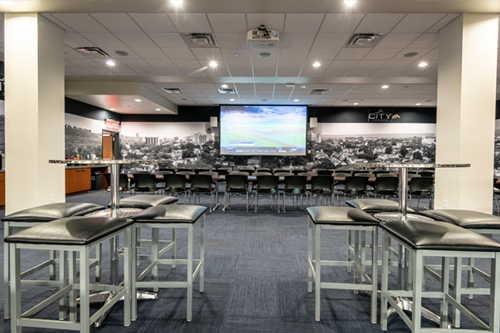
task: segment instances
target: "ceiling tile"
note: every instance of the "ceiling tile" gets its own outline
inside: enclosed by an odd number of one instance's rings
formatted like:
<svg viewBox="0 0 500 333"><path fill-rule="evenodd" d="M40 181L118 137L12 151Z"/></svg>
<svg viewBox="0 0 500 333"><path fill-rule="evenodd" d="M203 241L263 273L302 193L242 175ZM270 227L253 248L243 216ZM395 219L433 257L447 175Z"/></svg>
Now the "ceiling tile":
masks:
<svg viewBox="0 0 500 333"><path fill-rule="evenodd" d="M365 16L355 31L361 33L386 33L390 31L406 14L376 14L372 13Z"/></svg>
<svg viewBox="0 0 500 333"><path fill-rule="evenodd" d="M64 43L68 46L69 46L73 48L85 46L92 46L96 45L78 33L65 33L64 38Z"/></svg>
<svg viewBox="0 0 500 333"><path fill-rule="evenodd" d="M68 47L65 47L64 49L65 57L66 59L81 58L87 58L84 54L77 51L72 48Z"/></svg>
<svg viewBox="0 0 500 333"><path fill-rule="evenodd" d="M242 76L241 73L245 73L249 75L243 75L245 76L252 76L251 67L251 63L247 60L226 60L227 67L228 67L230 71L232 76ZM236 73L240 73L241 74L236 74Z"/></svg>
<svg viewBox="0 0 500 333"><path fill-rule="evenodd" d="M106 68L98 67L100 68L88 68L86 69L96 75L102 75L113 76L114 74L112 71Z"/></svg>
<svg viewBox="0 0 500 333"><path fill-rule="evenodd" d="M388 60L395 56L400 50L399 48L376 48L374 49L373 49L366 55L364 59L369 60Z"/></svg>
<svg viewBox="0 0 500 333"><path fill-rule="evenodd" d="M177 33L149 33L148 36L160 47L176 48L185 47L187 46L185 42L181 36Z"/></svg>
<svg viewBox="0 0 500 333"><path fill-rule="evenodd" d="M445 14L435 14L427 13L425 14L407 14L398 24L392 31L396 33L407 33L424 32L429 29L445 16Z"/></svg>
<svg viewBox="0 0 500 333"><path fill-rule="evenodd" d="M176 66L174 63L167 59L147 59L147 61L153 68L158 69L163 69L176 68Z"/></svg>
<svg viewBox="0 0 500 333"><path fill-rule="evenodd" d="M210 68L212 67L206 68L204 72L209 76L212 77L225 77L229 76L229 72L226 67L224 63L220 64L215 68ZM203 66L203 61L202 64Z"/></svg>
<svg viewBox="0 0 500 333"><path fill-rule="evenodd" d="M340 48L312 48L307 59L315 61L328 60L333 60L336 56L340 50Z"/></svg>
<svg viewBox="0 0 500 333"><path fill-rule="evenodd" d="M413 60L409 59L405 59L403 60L392 60L388 62L381 66L381 69L390 69L401 70L405 68L414 62Z"/></svg>
<svg viewBox="0 0 500 333"><path fill-rule="evenodd" d="M131 69L113 69L113 73L117 74L115 75L126 76L137 76L138 74L137 72Z"/></svg>
<svg viewBox="0 0 500 333"><path fill-rule="evenodd" d="M139 58L139 54L138 56L132 49L125 47L122 46L118 47L106 47L106 52L108 52L113 58L118 59L130 59ZM127 53L129 55L123 56L116 54L116 51L122 51Z"/></svg>
<svg viewBox="0 0 500 333"><path fill-rule="evenodd" d="M439 58L439 50L437 47L430 52L426 54L425 55L425 59L428 60L438 60Z"/></svg>
<svg viewBox="0 0 500 333"><path fill-rule="evenodd" d="M138 54L141 58L146 59L168 59L166 55L164 54L160 48L156 47L133 47L134 52Z"/></svg>
<svg viewBox="0 0 500 333"><path fill-rule="evenodd" d="M275 77L276 75L276 68L274 68L254 67L254 76L257 77Z"/></svg>
<svg viewBox="0 0 500 333"><path fill-rule="evenodd" d="M317 33L325 15L323 14L286 14L285 28L284 33L312 33L316 34Z"/></svg>
<svg viewBox="0 0 500 333"><path fill-rule="evenodd" d="M355 67L354 69L359 70L367 70L367 69L371 70L375 70L382 66L386 61L384 60L361 60Z"/></svg>
<svg viewBox="0 0 500 333"><path fill-rule="evenodd" d="M322 77L343 77L348 73L350 69L331 69L331 66L330 68L326 70Z"/></svg>
<svg viewBox="0 0 500 333"><path fill-rule="evenodd" d="M179 32L183 33L188 32L192 33L196 32L200 33L205 32L212 32L209 22L205 14L183 13L172 13L168 14L173 23Z"/></svg>
<svg viewBox="0 0 500 333"><path fill-rule="evenodd" d="M348 70L353 68L357 65L359 61L357 60L334 60L330 65L328 69L330 70L347 69L349 69Z"/></svg>
<svg viewBox="0 0 500 333"><path fill-rule="evenodd" d="M352 33L357 26L361 21L366 14L327 14L319 32L322 33L339 33L343 32L348 33Z"/></svg>
<svg viewBox="0 0 500 333"><path fill-rule="evenodd" d="M110 31L114 33L115 32L142 32L141 28L133 21L129 15L121 13L95 13L90 15Z"/></svg>
<svg viewBox="0 0 500 333"><path fill-rule="evenodd" d="M219 49L217 48L191 48L191 50L198 59L207 59L211 60L222 59L222 55Z"/></svg>
<svg viewBox="0 0 500 333"><path fill-rule="evenodd" d="M277 30L281 33L285 32L284 31L284 26L285 14L247 14L247 18L248 26L249 30L257 29L260 25L265 25L268 30Z"/></svg>
<svg viewBox="0 0 500 333"><path fill-rule="evenodd" d="M305 34L291 33L287 33L289 34L284 34L282 43L281 47L284 48L309 48L311 47L313 42L316 35L314 34Z"/></svg>
<svg viewBox="0 0 500 333"><path fill-rule="evenodd" d="M247 32L246 22L245 18L245 14L207 14L211 25L214 32L228 32L246 34Z"/></svg>
<svg viewBox="0 0 500 333"><path fill-rule="evenodd" d="M168 57L172 60L194 60L196 59L189 48L185 47L186 48L162 48L162 51L167 54Z"/></svg>
<svg viewBox="0 0 500 333"><path fill-rule="evenodd" d="M131 47L154 47L156 46L154 42L149 38L147 34L143 33L115 33L116 36L128 46Z"/></svg>
<svg viewBox="0 0 500 333"><path fill-rule="evenodd" d="M317 68L310 65L306 66L305 66L300 75L302 77L321 77L326 72L327 68L326 66L324 67L322 66Z"/></svg>
<svg viewBox="0 0 500 333"><path fill-rule="evenodd" d="M81 68L69 68L65 70L65 72L74 75L94 75L94 74L85 69Z"/></svg>
<svg viewBox="0 0 500 333"><path fill-rule="evenodd" d="M428 32L437 32L442 28L455 19L460 15L458 14L448 14L438 22L427 31Z"/></svg>
<svg viewBox="0 0 500 333"><path fill-rule="evenodd" d="M361 70L356 69L354 69L350 71L349 72L346 76L349 77L362 77L371 76L369 75L375 71L373 70L367 70L359 69Z"/></svg>
<svg viewBox="0 0 500 333"><path fill-rule="evenodd" d="M217 43L220 48L246 48L248 47L247 40L247 35L245 34L227 33L216 33L215 35ZM227 30L225 31L229 31L231 30Z"/></svg>
<svg viewBox="0 0 500 333"><path fill-rule="evenodd" d="M188 68L184 68L180 70L185 74L183 75L192 76L208 76L204 71L197 69L199 70L192 70Z"/></svg>
<svg viewBox="0 0 500 333"><path fill-rule="evenodd" d="M425 55L431 51L433 50L430 48L403 48L399 53L395 55L393 59L395 60L399 60L408 59L403 55L410 53L418 53L417 57L419 58Z"/></svg>
<svg viewBox="0 0 500 333"><path fill-rule="evenodd" d="M400 73L400 70L384 70L380 69L375 71L369 75L372 77L390 77L399 76L398 73Z"/></svg>
<svg viewBox="0 0 500 333"><path fill-rule="evenodd" d="M226 49L221 48L220 50L224 59L231 60L245 60L250 59L250 51L248 48L232 49L234 48ZM235 54L239 54L236 57Z"/></svg>
<svg viewBox="0 0 500 333"><path fill-rule="evenodd" d="M304 60L308 57L309 49L288 49L282 48L280 54L279 59L282 60Z"/></svg>
<svg viewBox="0 0 500 333"><path fill-rule="evenodd" d="M104 33L82 33L81 35L92 42L97 46L102 47L109 47L107 46L114 47L124 47L125 45L122 41L117 38L112 34L108 32Z"/></svg>
<svg viewBox="0 0 500 333"><path fill-rule="evenodd" d="M314 48L340 48L344 46L348 40L351 35L350 34L342 33L322 33L317 36L315 41L314 44Z"/></svg>
<svg viewBox="0 0 500 333"><path fill-rule="evenodd" d="M142 59L121 59L120 61L127 66L132 69L148 69L152 70L153 69L151 65L144 60Z"/></svg>
<svg viewBox="0 0 500 333"><path fill-rule="evenodd" d="M302 68L304 62L302 61L282 61L280 60L278 67L278 76L298 76Z"/></svg>
<svg viewBox="0 0 500 333"><path fill-rule="evenodd" d="M77 32L107 32L106 28L103 26L96 20L88 14L64 13L53 13L52 15L66 25Z"/></svg>
<svg viewBox="0 0 500 333"><path fill-rule="evenodd" d="M337 55L336 59L341 60L357 59L361 59L367 55L367 53L372 49L358 48L342 48L338 54Z"/></svg>
<svg viewBox="0 0 500 333"><path fill-rule="evenodd" d="M148 33L167 32L177 32L176 28L169 18L166 13L132 13L129 14L132 18L144 31Z"/></svg>
<svg viewBox="0 0 500 333"><path fill-rule="evenodd" d="M415 40L410 44L409 43L408 47L415 48L434 48L439 46L439 35L436 33L426 33L424 34L423 34Z"/></svg>
<svg viewBox="0 0 500 333"><path fill-rule="evenodd" d="M82 67L87 69L92 68L96 68L101 67L101 65L94 61L90 59L85 59L71 59L70 61L74 64L80 67Z"/></svg>
<svg viewBox="0 0 500 333"><path fill-rule="evenodd" d="M172 60L177 67L182 70L185 69L191 70L192 71L200 69L202 67L198 61L196 60Z"/></svg>
<svg viewBox="0 0 500 333"><path fill-rule="evenodd" d="M52 15L47 13L43 13L42 15L63 29L66 33L73 32L75 31ZM3 32L4 23L3 16L4 15L1 15L0 27Z"/></svg>
<svg viewBox="0 0 500 333"><path fill-rule="evenodd" d="M417 38L421 35L419 33L407 34L401 34L389 33L388 35L384 36L384 38L377 44L375 48L400 48L405 47L411 43Z"/></svg>

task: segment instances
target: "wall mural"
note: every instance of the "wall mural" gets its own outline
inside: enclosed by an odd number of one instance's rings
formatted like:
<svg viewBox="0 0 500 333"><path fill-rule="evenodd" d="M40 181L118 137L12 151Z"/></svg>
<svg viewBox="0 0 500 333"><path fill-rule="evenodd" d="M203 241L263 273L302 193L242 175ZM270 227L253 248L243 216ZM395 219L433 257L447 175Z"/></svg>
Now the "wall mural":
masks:
<svg viewBox="0 0 500 333"><path fill-rule="evenodd" d="M102 137L103 121L95 120L66 113L65 116L65 154L66 158L74 158L78 155L84 158L102 158Z"/></svg>

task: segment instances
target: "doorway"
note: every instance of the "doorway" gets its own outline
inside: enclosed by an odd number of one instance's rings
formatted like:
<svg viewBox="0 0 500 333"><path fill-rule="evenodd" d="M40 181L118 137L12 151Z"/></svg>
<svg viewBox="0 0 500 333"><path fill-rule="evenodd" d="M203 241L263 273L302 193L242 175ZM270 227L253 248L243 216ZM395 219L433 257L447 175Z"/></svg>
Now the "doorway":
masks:
<svg viewBox="0 0 500 333"><path fill-rule="evenodd" d="M119 138L119 133L112 132L103 130L102 135L102 159L121 159L120 143Z"/></svg>

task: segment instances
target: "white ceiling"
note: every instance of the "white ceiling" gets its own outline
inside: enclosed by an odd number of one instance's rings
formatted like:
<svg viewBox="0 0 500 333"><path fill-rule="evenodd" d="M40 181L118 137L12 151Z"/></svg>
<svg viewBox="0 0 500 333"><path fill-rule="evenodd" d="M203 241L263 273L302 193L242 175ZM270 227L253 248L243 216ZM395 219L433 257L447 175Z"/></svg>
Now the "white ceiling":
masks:
<svg viewBox="0 0 500 333"><path fill-rule="evenodd" d="M320 1L302 1L302 6L294 0L292 8L285 7L282 12L240 8L228 13L228 5L214 6L204 12L194 11L201 8L200 0L192 0L197 6L190 12L175 12L170 6L161 12L123 12L130 9L120 7L121 1L109 1L103 9L110 10L110 3L115 3L115 12L91 12L99 9L89 9L85 12L64 12L62 2L61 9L42 14L65 30L66 81L107 81L140 82L176 105L261 104L297 103L318 106L349 106L356 102L360 106L414 106L417 102L425 106L435 106L437 93L438 31L460 14L444 5L468 6L475 1L447 0L412 1L406 13L393 12L394 6L408 1L384 1L386 12L359 12L367 0L358 0L360 7L350 13L338 10L323 13L311 12L311 5ZM249 50L246 39L246 32L261 25L280 32L280 48L267 51L272 55L267 58L259 57L260 50ZM180 35L185 32L213 32L219 48L189 48ZM353 32L370 33L383 33L385 38L373 48L345 48L345 44ZM82 46L99 46L117 62L113 68L108 67L102 57L90 57L73 50ZM217 90L223 82L236 90L237 95L221 95ZM500 1L476 1L479 6L488 5L498 13ZM310 95L311 89L330 89L327 95ZM167 94L161 88L179 88L183 94ZM217 61L218 67L202 69L211 61ZM411 52L419 53L414 57L405 59L404 55ZM422 61L429 63L425 69L416 66ZM125 51L129 56L118 56L115 51ZM285 87L285 83L296 83L294 88ZM311 65L317 60L322 65L316 68ZM390 84L389 89L381 89L381 84ZM89 6L94 6L95 1L87 1ZM438 10L432 14L434 4ZM423 1L427 4L424 11L422 5ZM342 1L336 1L337 9ZM191 0L185 0L187 7ZM105 108L111 107L100 103Z"/></svg>

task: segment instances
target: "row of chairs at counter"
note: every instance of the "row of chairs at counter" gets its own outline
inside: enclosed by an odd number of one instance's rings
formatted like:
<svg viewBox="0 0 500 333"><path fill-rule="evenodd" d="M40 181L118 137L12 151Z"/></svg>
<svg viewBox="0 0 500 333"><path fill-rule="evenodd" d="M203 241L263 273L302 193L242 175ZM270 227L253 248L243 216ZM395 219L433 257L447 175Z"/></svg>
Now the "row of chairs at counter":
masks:
<svg viewBox="0 0 500 333"><path fill-rule="evenodd" d="M271 197L271 206L279 212L281 202L285 213L286 207L286 196L293 197L293 207L304 209L304 195L307 201L307 206L310 206L310 199L314 196L316 200L315 204L326 205L342 205L342 199L368 197L391 198L395 200L398 196L399 179L396 173L341 172L325 175L319 170L315 172L305 172L296 174L280 172L273 173L261 171L252 173L241 171L234 171L225 175L220 175L216 172L210 171L200 171L197 175L192 171L180 171L174 174L170 171L159 171L154 173L144 172L133 173L131 177L125 174L120 174L120 189L122 193L139 194L167 194L176 196L181 193L186 197L185 202L189 203L203 194L211 196L210 211L214 203L218 205L218 185L223 183L225 198L224 212L229 206L231 195L246 195L247 208L254 203L255 213L258 207L258 196L266 195ZM421 198L427 198L431 206L434 178L417 174L409 174L409 193L411 197L417 198L417 210L419 207ZM109 175L107 177L109 185Z"/></svg>

